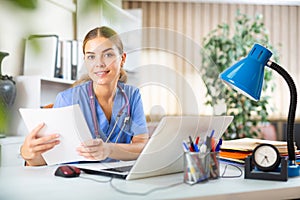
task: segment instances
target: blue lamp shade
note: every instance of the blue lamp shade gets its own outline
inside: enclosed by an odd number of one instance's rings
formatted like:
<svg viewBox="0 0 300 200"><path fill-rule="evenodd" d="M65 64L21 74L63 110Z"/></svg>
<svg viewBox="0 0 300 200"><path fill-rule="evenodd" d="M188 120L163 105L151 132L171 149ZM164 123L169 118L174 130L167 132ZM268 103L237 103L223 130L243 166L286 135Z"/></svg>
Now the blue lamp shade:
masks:
<svg viewBox="0 0 300 200"><path fill-rule="evenodd" d="M253 100L258 101L260 98L263 83L264 75L264 68L272 55L272 52L267 49L259 44L255 44L252 49L247 56L247 57L241 60L232 66L228 68L220 74L220 78L226 83L236 90Z"/></svg>

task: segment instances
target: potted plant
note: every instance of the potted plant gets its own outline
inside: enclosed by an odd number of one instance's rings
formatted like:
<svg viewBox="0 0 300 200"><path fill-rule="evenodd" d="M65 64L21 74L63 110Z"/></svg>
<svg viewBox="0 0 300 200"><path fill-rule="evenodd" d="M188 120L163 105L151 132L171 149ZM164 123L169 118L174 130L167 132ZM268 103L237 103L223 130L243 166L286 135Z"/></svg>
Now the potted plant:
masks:
<svg viewBox="0 0 300 200"><path fill-rule="evenodd" d="M226 108L222 114L235 116L233 121L224 135L224 139L233 139L247 137L256 137L259 135L260 129L256 127L261 123L268 122L268 112L273 108L269 105L268 100L270 96L266 95L268 90L273 92L275 85L272 81L272 71L267 69L265 71L263 90L261 99L256 102L228 87L218 78L220 73L237 61L246 56L254 43L259 43L266 46L273 51L275 61L279 60L269 42L268 34L264 24L262 15L258 15L253 19L238 11L234 23L233 32L230 32L230 26L226 23L218 25L218 27L209 33L207 37L204 38L203 43L204 55L203 55L201 72L203 80L207 87L207 100L206 104L215 107L220 104L224 104Z"/></svg>

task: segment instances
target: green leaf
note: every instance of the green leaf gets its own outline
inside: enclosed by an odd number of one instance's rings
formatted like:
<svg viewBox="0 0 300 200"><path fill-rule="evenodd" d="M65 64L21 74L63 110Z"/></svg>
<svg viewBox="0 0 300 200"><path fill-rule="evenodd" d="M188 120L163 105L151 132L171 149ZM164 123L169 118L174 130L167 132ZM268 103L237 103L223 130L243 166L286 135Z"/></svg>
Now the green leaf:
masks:
<svg viewBox="0 0 300 200"><path fill-rule="evenodd" d="M8 1L12 3L16 6L24 9L30 9L32 10L37 8L38 4L38 0L10 0Z"/></svg>

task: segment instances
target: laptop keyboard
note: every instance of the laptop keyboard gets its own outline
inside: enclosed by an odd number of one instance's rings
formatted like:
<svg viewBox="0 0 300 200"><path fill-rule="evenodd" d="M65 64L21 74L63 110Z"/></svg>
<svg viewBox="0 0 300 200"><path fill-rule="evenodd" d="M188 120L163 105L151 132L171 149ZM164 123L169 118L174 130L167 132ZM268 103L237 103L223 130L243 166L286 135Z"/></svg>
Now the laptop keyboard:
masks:
<svg viewBox="0 0 300 200"><path fill-rule="evenodd" d="M126 172L130 171L133 166L131 165L129 166L125 166L112 168L104 169L105 170L119 172Z"/></svg>

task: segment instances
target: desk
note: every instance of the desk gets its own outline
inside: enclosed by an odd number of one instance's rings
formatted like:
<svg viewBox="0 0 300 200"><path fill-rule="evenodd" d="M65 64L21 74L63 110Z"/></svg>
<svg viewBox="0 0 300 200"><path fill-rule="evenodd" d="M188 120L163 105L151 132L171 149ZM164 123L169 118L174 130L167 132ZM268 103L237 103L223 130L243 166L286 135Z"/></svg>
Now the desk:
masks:
<svg viewBox="0 0 300 200"><path fill-rule="evenodd" d="M66 200L89 199L87 200L102 199L141 199L141 197L135 195L131 196L120 193L111 187L110 183L101 183L87 179L81 178L64 178L53 176L56 166L50 167L45 166L43 167L0 167L0 200L34 200L38 199L49 200L58 200L62 199ZM262 199L267 196L267 199L294 199L300 196L300 177L291 178L286 182L280 182L244 179L243 176L239 178L221 178L217 180L211 180L208 182L191 186L183 183L174 187L156 191L142 197L144 199L211 199L215 200L228 199ZM182 173L137 180L127 181L119 179L113 179L112 183L121 190L125 190L129 192L134 192L143 193L157 187L163 187L171 184L178 183L183 181ZM81 177L88 177L105 182L109 177L85 174L82 172ZM228 169L228 174L238 174L237 169ZM223 163L221 167L221 173L223 170Z"/></svg>

